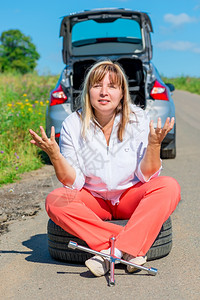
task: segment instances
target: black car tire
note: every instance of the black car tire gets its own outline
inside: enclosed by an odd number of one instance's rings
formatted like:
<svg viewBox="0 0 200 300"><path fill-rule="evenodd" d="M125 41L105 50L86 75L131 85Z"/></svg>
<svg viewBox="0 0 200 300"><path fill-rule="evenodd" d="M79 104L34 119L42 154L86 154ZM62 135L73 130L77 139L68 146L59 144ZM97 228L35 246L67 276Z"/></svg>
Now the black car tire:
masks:
<svg viewBox="0 0 200 300"><path fill-rule="evenodd" d="M161 157L163 159L174 159L176 156L176 146L173 146L175 147L169 150L162 150Z"/></svg>
<svg viewBox="0 0 200 300"><path fill-rule="evenodd" d="M161 146L161 158L164 159L174 159L176 156L176 123L174 126L174 134L173 139L169 144L166 148Z"/></svg>
<svg viewBox="0 0 200 300"><path fill-rule="evenodd" d="M50 218L47 225L48 237L48 249L51 257L57 260L68 262L77 263L83 263L93 255L76 249L75 250L68 248L68 244L70 240L71 240L83 246L88 247L88 245L82 240L70 234L65 231L60 227L54 223ZM148 261L164 257L170 253L172 246L172 226L171 217L170 216L166 222L163 225L156 239L147 254ZM123 226L125 226L128 220L111 220L113 221L107 221Z"/></svg>

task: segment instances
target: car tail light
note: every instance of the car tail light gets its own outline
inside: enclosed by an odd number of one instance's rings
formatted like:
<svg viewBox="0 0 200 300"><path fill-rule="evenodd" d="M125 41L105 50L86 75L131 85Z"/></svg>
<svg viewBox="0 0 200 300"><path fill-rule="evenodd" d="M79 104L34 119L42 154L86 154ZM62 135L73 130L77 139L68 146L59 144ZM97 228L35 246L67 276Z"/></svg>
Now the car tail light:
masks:
<svg viewBox="0 0 200 300"><path fill-rule="evenodd" d="M160 83L160 82L156 80L154 83L154 85L150 93L150 95L153 99L158 100L162 100L169 101L169 98L168 91L165 86Z"/></svg>
<svg viewBox="0 0 200 300"><path fill-rule="evenodd" d="M64 103L65 101L66 103L67 97L64 93L62 88L60 84L57 89L56 87L56 89L52 91L50 99L50 106L52 106Z"/></svg>

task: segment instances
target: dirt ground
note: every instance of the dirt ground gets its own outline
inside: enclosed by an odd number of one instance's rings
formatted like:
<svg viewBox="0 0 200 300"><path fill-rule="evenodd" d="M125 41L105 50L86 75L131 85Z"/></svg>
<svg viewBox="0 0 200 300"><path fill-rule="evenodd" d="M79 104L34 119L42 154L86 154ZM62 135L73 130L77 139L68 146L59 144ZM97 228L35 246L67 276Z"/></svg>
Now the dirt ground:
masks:
<svg viewBox="0 0 200 300"><path fill-rule="evenodd" d="M0 235L8 231L9 229L9 224L13 222L13 220L21 220L27 217L36 215L41 208L41 203L45 201L47 194L55 188L53 181L53 177L55 177L54 168L50 165L45 165L44 167L38 170L32 171L21 175L21 180L15 183L6 185L0 188Z"/></svg>

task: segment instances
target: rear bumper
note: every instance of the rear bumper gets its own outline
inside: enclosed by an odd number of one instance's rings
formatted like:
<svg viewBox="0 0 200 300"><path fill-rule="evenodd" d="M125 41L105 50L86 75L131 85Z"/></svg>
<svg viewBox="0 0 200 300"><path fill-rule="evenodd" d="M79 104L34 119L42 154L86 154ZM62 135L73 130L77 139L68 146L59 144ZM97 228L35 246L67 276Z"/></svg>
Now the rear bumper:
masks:
<svg viewBox="0 0 200 300"><path fill-rule="evenodd" d="M168 117L172 118L173 116L175 119L175 107L173 102L170 98L170 101L166 101L156 100L147 99L147 105L145 110L147 113L151 121L152 120L153 120L155 129L157 126L157 120L159 116L161 119L161 127L163 127L167 118ZM166 141L165 143L167 144L167 140L173 140L173 136L171 136L175 134L174 127L166 137L165 139Z"/></svg>
<svg viewBox="0 0 200 300"><path fill-rule="evenodd" d="M53 126L55 127L55 133L58 134L59 134L62 126L62 124L66 117L70 115L72 112L71 107L71 103L65 103L60 105L50 106L48 107L46 113L46 133L49 138L50 134L52 125Z"/></svg>

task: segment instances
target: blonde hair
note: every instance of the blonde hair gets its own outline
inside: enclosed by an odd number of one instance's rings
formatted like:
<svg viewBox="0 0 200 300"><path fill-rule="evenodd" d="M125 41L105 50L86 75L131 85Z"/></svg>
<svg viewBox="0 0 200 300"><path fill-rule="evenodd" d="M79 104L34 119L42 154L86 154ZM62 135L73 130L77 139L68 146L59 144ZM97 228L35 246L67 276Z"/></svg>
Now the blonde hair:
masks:
<svg viewBox="0 0 200 300"><path fill-rule="evenodd" d="M82 109L81 117L82 121L82 134L84 138L88 129L90 125L90 121L95 119L94 111L92 106L90 100L89 92L91 87L96 83L100 82L108 72L110 76L110 79L113 83L118 85L122 89L123 97L120 102L116 110L116 114L119 113L121 114L121 121L118 128L118 140L122 141L126 125L129 120L130 114L130 105L131 101L128 86L128 82L124 71L120 65L111 61L107 60L108 61L102 61L94 64L90 69L86 76L84 83L81 97Z"/></svg>

